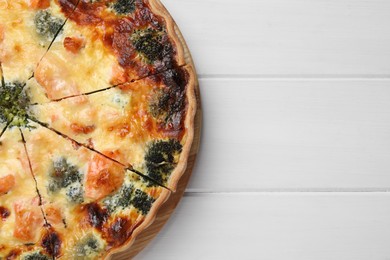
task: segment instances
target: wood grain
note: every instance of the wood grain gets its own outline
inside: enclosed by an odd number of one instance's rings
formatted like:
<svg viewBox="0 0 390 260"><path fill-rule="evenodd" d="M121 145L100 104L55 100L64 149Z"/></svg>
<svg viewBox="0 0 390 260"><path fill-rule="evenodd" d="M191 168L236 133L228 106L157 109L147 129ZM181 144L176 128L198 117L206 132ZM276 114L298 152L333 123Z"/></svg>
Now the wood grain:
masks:
<svg viewBox="0 0 390 260"><path fill-rule="evenodd" d="M181 260L221 259L265 260L390 260L390 195L382 193L219 193L195 194L191 193L184 197L179 207L168 224L148 248L135 258L139 260Z"/></svg>
<svg viewBox="0 0 390 260"><path fill-rule="evenodd" d="M203 104L205 111L203 125L205 129L203 136L204 144L200 149L197 172L206 174L196 174L189 185L189 192L234 192L259 191L385 191L390 189L390 80L362 79L308 79L304 80L280 79L218 79L200 79ZM243 176L237 181L237 175Z"/></svg>
<svg viewBox="0 0 390 260"><path fill-rule="evenodd" d="M255 75L263 77L347 77L364 76L373 77L390 76L390 1L384 0L257 0L163 0L164 3L180 26L189 45L200 76L213 77L217 76L232 77L245 77Z"/></svg>

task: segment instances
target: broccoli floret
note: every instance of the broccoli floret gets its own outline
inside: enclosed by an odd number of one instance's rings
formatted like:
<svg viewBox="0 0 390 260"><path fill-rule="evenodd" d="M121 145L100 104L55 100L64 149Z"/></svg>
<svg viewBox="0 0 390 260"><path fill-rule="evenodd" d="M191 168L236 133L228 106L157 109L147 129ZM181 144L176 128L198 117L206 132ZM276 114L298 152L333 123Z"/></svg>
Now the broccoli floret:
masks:
<svg viewBox="0 0 390 260"><path fill-rule="evenodd" d="M65 172L65 174L62 185L63 187L67 187L74 183L81 182L82 180L82 176L78 170L76 166L70 165L69 166Z"/></svg>
<svg viewBox="0 0 390 260"><path fill-rule="evenodd" d="M61 188L65 188L72 184L73 183L82 181L82 177L77 167L68 163L66 159L62 157L57 160L53 162L53 167L51 172L50 170L49 176L51 180L50 191L54 192Z"/></svg>
<svg viewBox="0 0 390 260"><path fill-rule="evenodd" d="M58 182L55 180L50 180L47 188L48 190L49 191L54 193L55 192L59 191L61 188L60 182Z"/></svg>
<svg viewBox="0 0 390 260"><path fill-rule="evenodd" d="M135 11L135 0L117 0L112 6L113 9L117 14L124 15L131 13Z"/></svg>
<svg viewBox="0 0 390 260"><path fill-rule="evenodd" d="M89 235L83 239L79 242L76 248L76 258L74 259L89 259L94 256L95 256L101 251L104 249L104 245L93 235Z"/></svg>
<svg viewBox="0 0 390 260"><path fill-rule="evenodd" d="M43 38L49 41L53 40L54 38L62 28L64 22L61 18L53 17L49 11L45 10L41 10L36 13L34 21L36 28L36 32Z"/></svg>
<svg viewBox="0 0 390 260"><path fill-rule="evenodd" d="M163 73L163 77L166 87L160 89L154 92L150 101L149 110L153 117L155 117L159 123L163 125L169 129L180 130L184 119L186 102L186 95L187 75L185 71L180 69L175 69L173 70L169 70Z"/></svg>
<svg viewBox="0 0 390 260"><path fill-rule="evenodd" d="M113 212L118 209L123 209L128 208L131 204L131 198L133 190L133 186L131 185L123 185L121 189L115 194L109 197L104 200L104 203L109 212Z"/></svg>
<svg viewBox="0 0 390 260"><path fill-rule="evenodd" d="M154 180L160 184L166 185L171 173L175 167L177 163L176 157L180 154L182 149L182 145L176 140L172 140L166 141L161 140L159 141L152 142L149 146L145 156L147 175Z"/></svg>
<svg viewBox="0 0 390 260"><path fill-rule="evenodd" d="M147 196L149 195L140 190L136 190L134 194L131 202L133 206L137 209L144 215L146 215L150 210L155 200L154 198Z"/></svg>
<svg viewBox="0 0 390 260"><path fill-rule="evenodd" d="M24 89L25 84L18 82L14 82L10 83L8 81L5 85L0 87L0 121L5 122L10 122L10 126L27 126L28 122L27 118L28 114L28 110L30 103L29 97L28 96L23 89Z"/></svg>
<svg viewBox="0 0 390 260"><path fill-rule="evenodd" d="M79 204L84 202L84 192L83 188L80 183L75 183L68 187L68 189L66 193L67 196L69 201L70 201L73 203Z"/></svg>
<svg viewBox="0 0 390 260"><path fill-rule="evenodd" d="M11 106L17 101L23 90L24 84L20 82L14 82L10 83L8 81L5 85L0 88L1 97L0 101L0 105L5 107L9 107Z"/></svg>
<svg viewBox="0 0 390 260"><path fill-rule="evenodd" d="M84 201L83 194L84 196L83 186L82 188L83 175L75 165L71 165L63 156L57 160L53 162L53 167L49 174L50 179L49 181L48 190L53 193L57 192L63 188L67 189L66 194L71 202L76 203L81 203Z"/></svg>
<svg viewBox="0 0 390 260"><path fill-rule="evenodd" d="M27 255L22 258L24 260L50 260L50 258L48 256L44 255L39 252L34 252L34 253Z"/></svg>
<svg viewBox="0 0 390 260"><path fill-rule="evenodd" d="M103 202L109 213L115 212L117 210L125 209L133 206L143 214L146 215L149 211L152 205L155 200L147 194L140 190L136 189L130 184L124 184L120 190L115 194L105 199Z"/></svg>
<svg viewBox="0 0 390 260"><path fill-rule="evenodd" d="M140 54L146 59L146 62L151 63L163 59L165 51L165 48L170 46L162 44L164 32L148 28L149 29L145 29L137 30L132 34L131 39L136 50Z"/></svg>

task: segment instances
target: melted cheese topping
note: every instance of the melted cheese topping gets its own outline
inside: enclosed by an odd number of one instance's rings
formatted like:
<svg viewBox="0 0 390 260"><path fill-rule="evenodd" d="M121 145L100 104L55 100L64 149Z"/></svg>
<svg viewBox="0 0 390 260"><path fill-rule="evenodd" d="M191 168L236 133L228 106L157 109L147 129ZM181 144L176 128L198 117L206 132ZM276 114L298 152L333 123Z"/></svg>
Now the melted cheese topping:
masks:
<svg viewBox="0 0 390 260"><path fill-rule="evenodd" d="M59 102L55 102L34 106L32 110L35 116L40 120L60 132L83 144L90 145L95 149L102 152L126 165L130 165L139 170L145 172L143 168L145 155L149 144L155 140L168 140L173 137L160 128L159 124L151 114L150 109L150 105L158 92L166 87L163 83L157 84L153 81L149 79L143 79L136 82L127 84L121 88L118 87L86 96L65 99ZM91 131L80 131L84 128L89 128ZM74 128L76 124L79 128Z"/></svg>
<svg viewBox="0 0 390 260"><path fill-rule="evenodd" d="M34 174L42 199L44 212L49 223L61 236L62 245L59 257L65 259L78 259L81 248L89 246L80 244L87 237L92 235L98 243L101 251L92 250L88 253L92 257L105 254L105 249L119 246L130 238L132 231L144 221L146 212L141 211L131 204L125 208L119 208L113 212L108 213L106 208L105 201L116 194L125 186L131 186L134 197L137 190L149 198L150 208L163 192L163 187L148 186L147 182L136 174L128 171L125 173L124 167L83 147L79 147L68 140L57 135L51 131L38 125L31 123L33 130L23 130L26 140L28 153L31 154L30 159ZM53 177L53 163L62 158L66 158L66 163L75 167L82 177L80 185L84 192L83 201L77 202L70 201L68 195L69 187L54 191L49 190ZM88 210L88 205L95 205L102 213ZM100 234L92 231L92 226L101 229ZM117 230L118 221L125 226ZM119 180L118 185L112 182L115 178ZM104 176L110 171L109 180ZM97 225L94 221L99 221ZM95 195L96 191L100 194Z"/></svg>
<svg viewBox="0 0 390 260"><path fill-rule="evenodd" d="M34 20L40 9L30 8L31 2L22 0L7 1L7 4L0 5L0 59L7 81L17 81L24 82L32 76L34 71L40 60L46 52L52 38L46 38L42 37L37 33L37 29ZM65 21L65 17L61 12L59 6L52 1L49 7L43 10L50 12L52 16Z"/></svg>
<svg viewBox="0 0 390 260"><path fill-rule="evenodd" d="M147 218L157 201L166 197L167 190L128 170L129 166L143 172L145 157L149 144L157 140L183 140L181 130L167 131L158 118L152 115L149 107L167 87L162 78L158 80L153 76L130 83L131 79L139 79L175 65L175 48L167 50L167 56L153 62L135 51L136 47L130 36L137 30L161 30L161 40L169 45L170 41L165 35L163 19L151 13L146 1L137 1L134 12L127 15L115 13L110 1L80 1L80 5L73 14L71 1L43 0L0 0L0 77L4 75L5 81L26 83L25 90L30 100L29 116L33 121L19 129L15 127L7 130L0 140L0 258L22 258L35 254L64 259L96 259L106 255L107 251L131 241L134 232ZM39 28L41 14L55 23L51 28ZM6 125L0 122L0 129ZM100 8L87 8L95 5Z"/></svg>
<svg viewBox="0 0 390 260"><path fill-rule="evenodd" d="M39 206L39 198L35 187L35 183L30 171L27 158L19 130L16 128L8 129L1 138L0 153L0 179L9 176L13 176L15 184L11 186L6 194L0 194L0 205L9 211L9 216L0 220L0 239L2 247L0 247L0 256L6 256L10 250L28 243L37 243L45 230L43 216Z"/></svg>
<svg viewBox="0 0 390 260"><path fill-rule="evenodd" d="M35 31L34 18L36 11L28 10L18 10L0 9L0 30L2 33L0 48L0 59L2 63L4 73L6 76L8 81L25 81L31 76L36 65L47 49L40 45L40 41Z"/></svg>
<svg viewBox="0 0 390 260"><path fill-rule="evenodd" d="M104 47L102 42L95 39L94 33L86 28L79 27L72 21L68 20L63 29L63 33L59 36L51 47L50 52L46 54L37 68L35 76L37 81L48 99L52 100L94 91L106 88L111 86L112 70L116 63L115 57ZM74 41L82 41L80 47L70 47Z"/></svg>

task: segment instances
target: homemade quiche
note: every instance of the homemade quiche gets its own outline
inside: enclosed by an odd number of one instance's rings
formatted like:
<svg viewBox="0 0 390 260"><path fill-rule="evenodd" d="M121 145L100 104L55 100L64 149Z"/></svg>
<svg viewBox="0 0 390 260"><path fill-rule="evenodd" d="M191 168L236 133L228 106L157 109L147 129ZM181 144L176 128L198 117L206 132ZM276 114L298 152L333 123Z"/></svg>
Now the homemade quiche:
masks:
<svg viewBox="0 0 390 260"><path fill-rule="evenodd" d="M185 169L193 138L195 109L195 73L192 65L186 62L182 44L175 30L173 21L158 0L0 0L0 252L0 259L42 260L47 259L103 259L115 252L129 247L139 233L151 224L158 209L176 189L177 184Z"/></svg>

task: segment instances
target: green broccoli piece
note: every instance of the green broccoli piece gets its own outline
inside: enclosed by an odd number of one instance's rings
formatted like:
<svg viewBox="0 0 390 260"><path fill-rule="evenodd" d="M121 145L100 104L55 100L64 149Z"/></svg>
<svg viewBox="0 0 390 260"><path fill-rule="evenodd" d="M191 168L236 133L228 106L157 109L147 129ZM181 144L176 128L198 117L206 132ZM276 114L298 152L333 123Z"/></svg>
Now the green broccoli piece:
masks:
<svg viewBox="0 0 390 260"><path fill-rule="evenodd" d="M55 180L49 180L49 183L47 188L48 190L49 191L53 193L57 192L62 188L59 181L58 181L54 179Z"/></svg>
<svg viewBox="0 0 390 260"><path fill-rule="evenodd" d="M10 126L27 126L28 122L27 118L28 114L28 110L30 103L29 98L24 89L25 84L20 82L10 82L5 83L5 85L0 87L0 122L10 122Z"/></svg>
<svg viewBox="0 0 390 260"><path fill-rule="evenodd" d="M140 190L136 190L131 202L133 206L137 209L144 215L146 215L150 210L155 200L154 198L147 196L149 195Z"/></svg>
<svg viewBox="0 0 390 260"><path fill-rule="evenodd" d="M169 70L163 73L163 76L166 87L160 89L154 92L150 101L149 106L149 110L152 116L157 119L158 122L168 128L176 130L180 130L182 126L182 121L184 120L186 101L186 95L187 75L184 70L178 69L173 70Z"/></svg>
<svg viewBox="0 0 390 260"><path fill-rule="evenodd" d="M161 140L152 142L149 146L145 156L147 175L154 180L160 184L166 185L169 179L171 173L174 169L177 163L176 158L182 151L182 145L176 140L169 140L167 141Z"/></svg>
<svg viewBox="0 0 390 260"><path fill-rule="evenodd" d="M54 17L49 11L45 10L41 10L37 12L35 16L34 21L36 28L36 32L43 38L51 42L54 38L62 29L64 22L61 18Z"/></svg>
<svg viewBox="0 0 390 260"><path fill-rule="evenodd" d="M80 204L84 202L84 192L83 188L80 183L75 183L68 187L66 194L69 200L73 203Z"/></svg>
<svg viewBox="0 0 390 260"><path fill-rule="evenodd" d="M0 106L7 107L11 107L18 99L22 92L25 85L26 84L24 84L20 82L15 82L9 83L8 81L5 85L0 88L1 97L0 102Z"/></svg>
<svg viewBox="0 0 390 260"><path fill-rule="evenodd" d="M51 258L47 257L49 256L44 255L39 252L34 252L34 253L27 255L22 258L24 260L50 260Z"/></svg>
<svg viewBox="0 0 390 260"><path fill-rule="evenodd" d="M84 193L82 183L83 179L83 175L75 165L70 165L64 157L62 157L53 162L53 166L51 171L49 173L50 180L49 181L48 190L53 193L60 191L62 189L67 189L66 194L69 200L74 203L82 203L84 200Z"/></svg>
<svg viewBox="0 0 390 260"><path fill-rule="evenodd" d="M117 0L113 5L112 3L112 7L115 12L120 15L125 15L131 13L135 11L135 0Z"/></svg>
<svg viewBox="0 0 390 260"><path fill-rule="evenodd" d="M52 192L56 192L62 188L64 188L68 186L79 179L78 174L79 176L78 170L75 166L68 164L67 160L63 157L60 158L53 162L53 167L51 171L49 173L50 181L49 186L49 190Z"/></svg>
<svg viewBox="0 0 390 260"><path fill-rule="evenodd" d="M140 54L145 58L147 63L152 63L156 61L162 60L164 56L164 50L165 48L163 42L162 44L164 33L160 31L148 28L149 29L145 29L137 30L132 34L131 39L136 50Z"/></svg>
<svg viewBox="0 0 390 260"><path fill-rule="evenodd" d="M103 250L103 246L94 235L89 235L83 239L79 242L76 248L76 258L74 259L89 259L94 256L96 256L99 252Z"/></svg>
<svg viewBox="0 0 390 260"><path fill-rule="evenodd" d="M133 190L134 189L132 185L126 185L125 183L117 193L109 197L104 200L104 203L109 212L111 213L117 210L118 209L123 209L128 208L131 204L131 198Z"/></svg>

